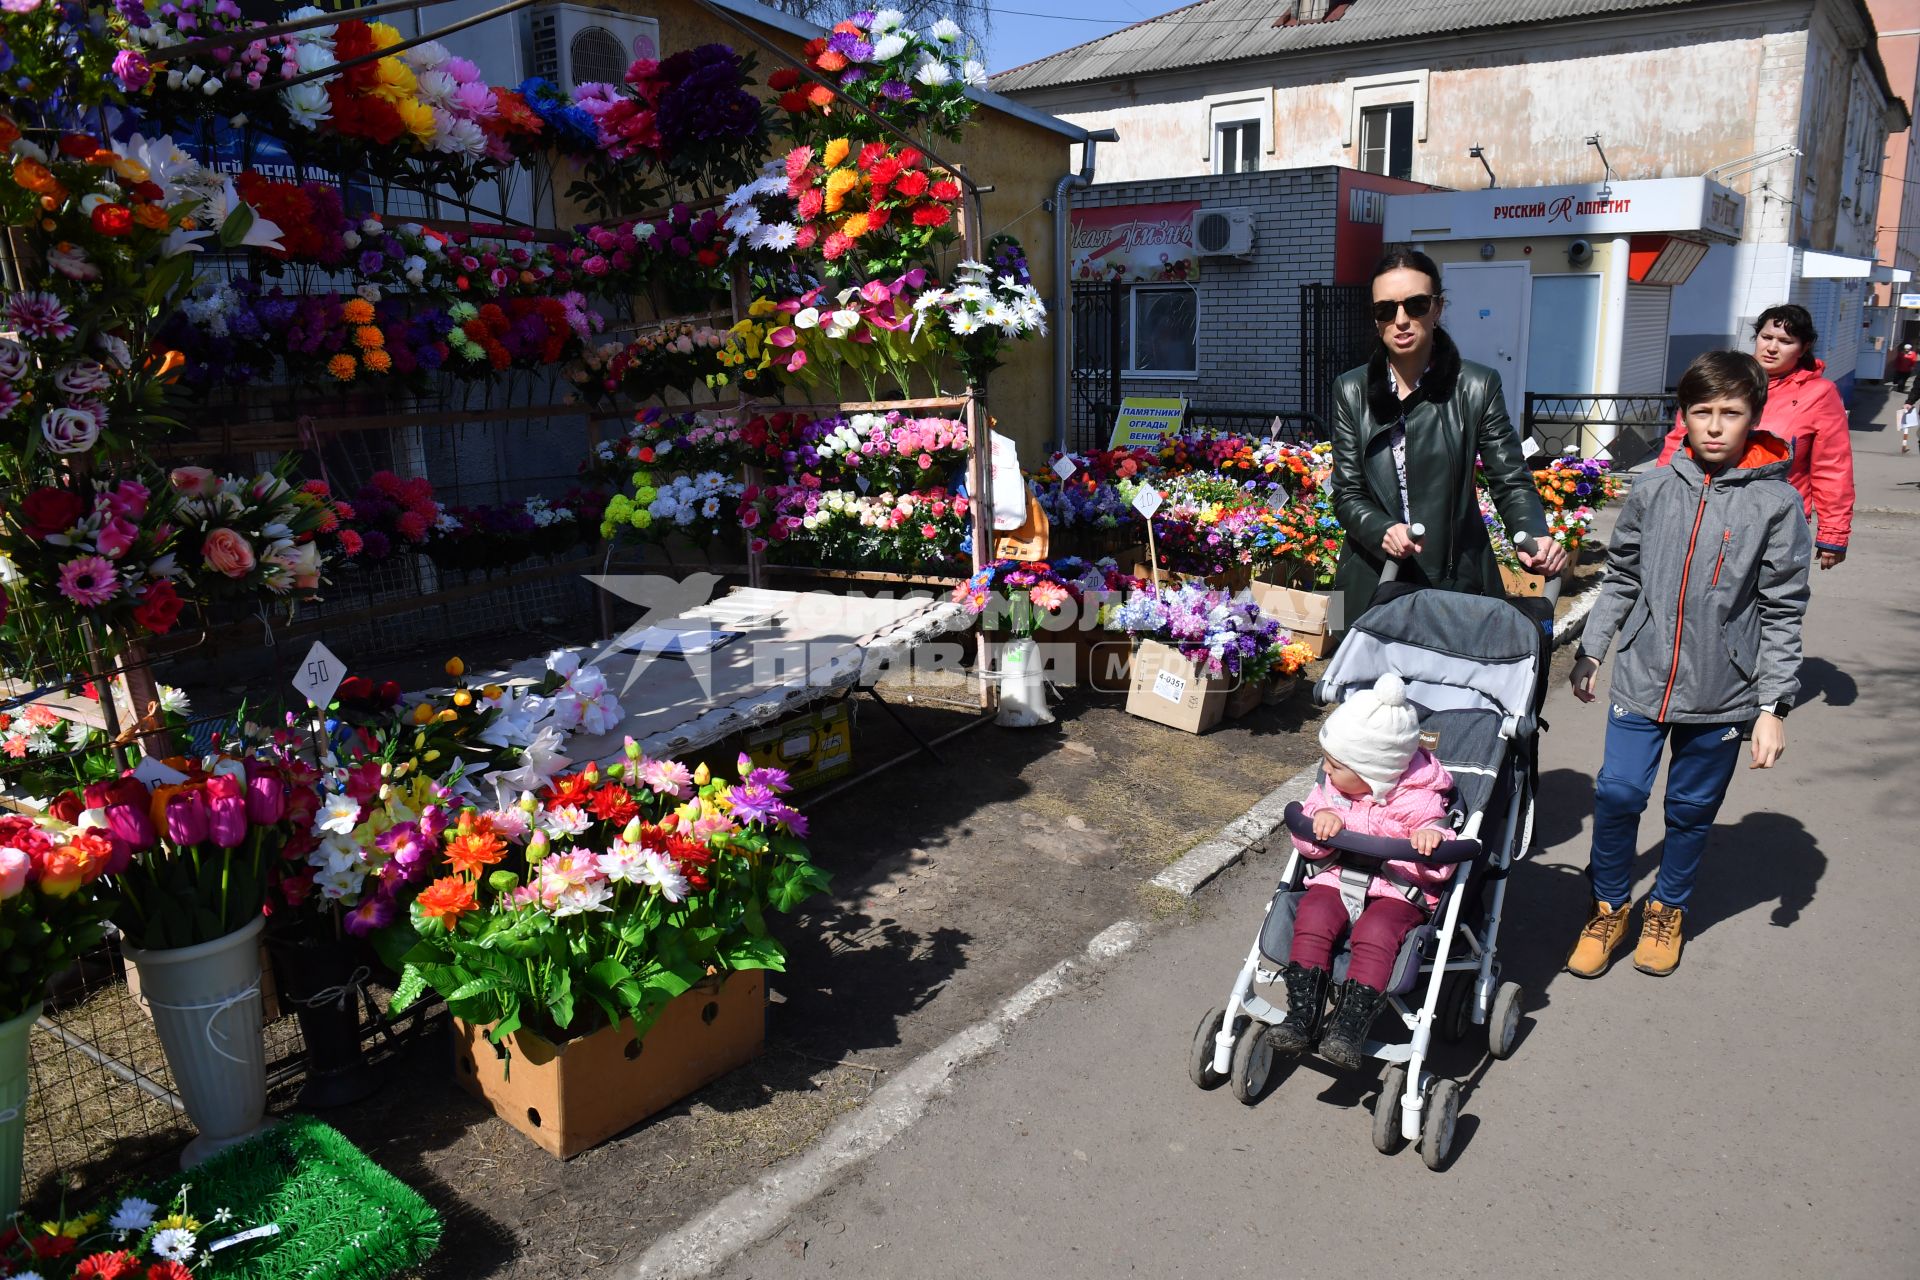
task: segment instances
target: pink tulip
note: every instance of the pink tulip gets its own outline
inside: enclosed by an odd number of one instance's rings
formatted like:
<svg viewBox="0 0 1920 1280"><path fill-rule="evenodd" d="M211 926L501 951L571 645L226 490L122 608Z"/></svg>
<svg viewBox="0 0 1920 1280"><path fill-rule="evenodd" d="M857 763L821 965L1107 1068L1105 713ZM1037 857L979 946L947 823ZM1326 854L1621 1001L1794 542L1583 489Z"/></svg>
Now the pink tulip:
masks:
<svg viewBox="0 0 1920 1280"><path fill-rule="evenodd" d="M28 854L11 846L0 847L0 900L9 899L21 893L26 886L31 860Z"/></svg>
<svg viewBox="0 0 1920 1280"><path fill-rule="evenodd" d="M205 793L197 791L174 796L168 800L165 815L168 839L175 844L186 846L202 843L208 839L210 819Z"/></svg>

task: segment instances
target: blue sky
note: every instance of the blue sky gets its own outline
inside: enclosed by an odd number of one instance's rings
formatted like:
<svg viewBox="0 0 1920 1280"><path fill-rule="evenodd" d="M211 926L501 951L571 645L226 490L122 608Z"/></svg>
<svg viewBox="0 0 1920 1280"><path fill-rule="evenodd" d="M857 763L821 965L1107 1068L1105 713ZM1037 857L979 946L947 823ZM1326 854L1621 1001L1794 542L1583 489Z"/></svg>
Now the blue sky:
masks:
<svg viewBox="0 0 1920 1280"><path fill-rule="evenodd" d="M994 0L992 31L988 41L988 68L996 74L1175 8L1178 0L1009 0L1009 8Z"/></svg>

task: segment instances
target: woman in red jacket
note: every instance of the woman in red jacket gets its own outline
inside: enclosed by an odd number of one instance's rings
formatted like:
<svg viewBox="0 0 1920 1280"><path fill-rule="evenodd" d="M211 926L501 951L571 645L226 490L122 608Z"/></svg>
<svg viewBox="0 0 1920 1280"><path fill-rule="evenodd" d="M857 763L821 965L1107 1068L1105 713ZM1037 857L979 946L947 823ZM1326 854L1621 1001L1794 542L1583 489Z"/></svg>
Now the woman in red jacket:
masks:
<svg viewBox="0 0 1920 1280"><path fill-rule="evenodd" d="M1824 364L1812 355L1817 333L1808 310L1796 304L1781 304L1768 309L1756 320L1754 356L1769 377L1768 396L1758 428L1785 440L1793 449L1788 479L1801 496L1808 519L1817 519L1816 549L1821 569L1832 569L1846 559L1855 494L1848 414L1835 384L1824 377ZM1659 461L1664 466L1687 439L1683 416L1665 442Z"/></svg>

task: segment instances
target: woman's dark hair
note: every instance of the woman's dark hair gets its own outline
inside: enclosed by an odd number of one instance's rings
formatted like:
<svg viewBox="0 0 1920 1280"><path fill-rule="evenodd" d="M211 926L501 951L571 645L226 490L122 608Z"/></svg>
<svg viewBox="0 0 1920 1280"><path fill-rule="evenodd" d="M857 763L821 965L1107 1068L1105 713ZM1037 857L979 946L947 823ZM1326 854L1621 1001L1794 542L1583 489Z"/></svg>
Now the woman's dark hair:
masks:
<svg viewBox="0 0 1920 1280"><path fill-rule="evenodd" d="M1768 378L1762 366L1748 353L1729 350L1717 350L1703 353L1695 358L1679 380L1677 392L1679 407L1683 413L1695 405L1724 398L1739 398L1748 401L1755 424L1759 419L1767 398Z"/></svg>
<svg viewBox="0 0 1920 1280"><path fill-rule="evenodd" d="M1404 247L1396 247L1386 252L1378 262L1371 275L1370 282L1391 271L1402 269L1411 269L1427 274L1432 284L1432 295L1437 299L1443 296L1441 271L1437 264L1425 253Z"/></svg>
<svg viewBox="0 0 1920 1280"><path fill-rule="evenodd" d="M1762 312L1754 323L1753 332L1756 338L1769 323L1777 323L1786 334L1802 344L1803 349L1799 359L1799 368L1812 369L1816 360L1813 353L1818 334L1809 311L1799 304L1786 303L1773 306Z"/></svg>

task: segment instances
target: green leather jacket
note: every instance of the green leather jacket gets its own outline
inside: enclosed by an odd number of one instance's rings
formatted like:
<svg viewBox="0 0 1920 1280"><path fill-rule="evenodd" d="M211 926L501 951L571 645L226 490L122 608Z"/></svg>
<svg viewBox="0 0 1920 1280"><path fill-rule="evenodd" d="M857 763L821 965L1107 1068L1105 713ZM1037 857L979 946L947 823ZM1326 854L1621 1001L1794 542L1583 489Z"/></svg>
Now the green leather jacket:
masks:
<svg viewBox="0 0 1920 1280"><path fill-rule="evenodd" d="M1377 350L1368 365L1347 372L1335 381L1332 492L1335 513L1347 533L1335 580L1349 624L1365 610L1378 586L1383 562L1381 547L1387 529L1402 520L1399 482L1391 447L1391 430L1404 411L1407 423L1406 470L1412 521L1425 526L1424 551L1400 568L1401 581L1477 594L1503 595L1499 568L1478 508L1473 479L1476 458L1483 466L1486 486L1507 528L1544 537L1547 529L1544 511L1506 409L1499 375L1487 367L1462 361L1450 337L1438 330L1430 368L1411 397L1399 401L1389 379L1384 349Z"/></svg>

